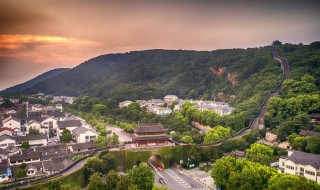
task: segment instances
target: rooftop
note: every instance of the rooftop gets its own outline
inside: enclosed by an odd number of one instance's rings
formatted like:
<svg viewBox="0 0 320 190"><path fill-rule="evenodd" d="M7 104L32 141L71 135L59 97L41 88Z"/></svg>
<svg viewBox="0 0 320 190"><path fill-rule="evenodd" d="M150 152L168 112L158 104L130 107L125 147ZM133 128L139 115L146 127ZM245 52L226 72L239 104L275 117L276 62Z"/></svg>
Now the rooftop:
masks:
<svg viewBox="0 0 320 190"><path fill-rule="evenodd" d="M299 134L301 136L320 136L320 133L318 132L303 130L301 130Z"/></svg>
<svg viewBox="0 0 320 190"><path fill-rule="evenodd" d="M14 138L6 134L2 135L0 137L0 142L4 140L9 139L16 140Z"/></svg>
<svg viewBox="0 0 320 190"><path fill-rule="evenodd" d="M306 165L310 165L318 170L319 168L320 170L320 155L314 154L298 151L292 151L293 153L286 159L289 160L296 164Z"/></svg>
<svg viewBox="0 0 320 190"><path fill-rule="evenodd" d="M27 141L34 140L40 140L49 138L46 136L48 135L40 134L38 135L34 135L20 136L16 136L12 138L16 139L17 142Z"/></svg>
<svg viewBox="0 0 320 190"><path fill-rule="evenodd" d="M82 126L82 124L80 120L66 120L64 121L58 121L57 123L59 128L61 129L65 129L67 127L73 127L78 126L78 127Z"/></svg>
<svg viewBox="0 0 320 190"><path fill-rule="evenodd" d="M166 131L161 124L157 124L157 123L155 124L139 124L137 128L134 131L137 133L151 133L162 132L166 132Z"/></svg>
<svg viewBox="0 0 320 190"><path fill-rule="evenodd" d="M71 146L73 150L84 149L89 149L96 148L96 143L92 142L88 142L86 143L79 143L69 145Z"/></svg>
<svg viewBox="0 0 320 190"><path fill-rule="evenodd" d="M22 160L35 159L40 159L40 155L39 152L30 152L27 154L22 154L12 155L10 158L10 162L18 161Z"/></svg>
<svg viewBox="0 0 320 190"><path fill-rule="evenodd" d="M84 133L88 131L98 134L98 133L90 129L83 127L79 127L75 129L71 132L77 135Z"/></svg>

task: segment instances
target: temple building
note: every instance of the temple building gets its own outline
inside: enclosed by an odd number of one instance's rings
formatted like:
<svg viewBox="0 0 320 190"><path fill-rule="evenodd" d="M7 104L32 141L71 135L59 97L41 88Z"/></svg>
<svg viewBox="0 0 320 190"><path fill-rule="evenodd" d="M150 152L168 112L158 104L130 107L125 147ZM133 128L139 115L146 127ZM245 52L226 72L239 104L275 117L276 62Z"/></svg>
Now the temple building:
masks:
<svg viewBox="0 0 320 190"><path fill-rule="evenodd" d="M138 147L145 146L155 146L168 145L169 141L169 137L166 133L166 131L161 124L139 124L137 128L134 130L133 141Z"/></svg>

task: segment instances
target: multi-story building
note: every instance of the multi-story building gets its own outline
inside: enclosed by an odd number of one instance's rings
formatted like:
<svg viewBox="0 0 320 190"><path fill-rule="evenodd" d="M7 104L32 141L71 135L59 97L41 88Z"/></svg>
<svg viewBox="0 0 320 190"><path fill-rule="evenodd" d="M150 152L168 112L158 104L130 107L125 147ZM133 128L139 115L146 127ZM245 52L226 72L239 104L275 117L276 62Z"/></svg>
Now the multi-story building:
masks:
<svg viewBox="0 0 320 190"><path fill-rule="evenodd" d="M279 159L279 166L278 171L282 173L296 175L298 175L306 177L306 178L317 182L320 183L320 155L302 152L300 151L288 150L288 157Z"/></svg>

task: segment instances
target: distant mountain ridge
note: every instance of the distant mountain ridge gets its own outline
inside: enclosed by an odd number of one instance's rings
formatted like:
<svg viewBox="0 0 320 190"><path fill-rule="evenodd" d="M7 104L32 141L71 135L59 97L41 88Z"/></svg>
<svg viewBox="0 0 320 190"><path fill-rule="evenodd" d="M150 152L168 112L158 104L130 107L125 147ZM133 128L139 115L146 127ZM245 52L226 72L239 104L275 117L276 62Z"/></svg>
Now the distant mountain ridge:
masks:
<svg viewBox="0 0 320 190"><path fill-rule="evenodd" d="M56 95L63 95L80 96L87 95L93 97L109 98L119 101L127 99L135 100L140 99L160 98L167 94L175 94L182 98L197 99L213 99L220 92L231 95L240 93L249 82L251 91L261 80L256 78L260 76L270 77L273 73L278 75L268 80L268 84L262 87L263 94L274 88L281 76L281 72L280 65L272 59L272 47L268 46L260 48L234 49L207 51L177 50L165 50L159 49L153 50L135 51L127 53L109 54L99 56L91 59L65 72L36 84L25 92L30 94L40 92ZM224 72L219 77L213 73L211 68L222 68L226 68ZM233 84L229 76L233 76L237 84ZM245 92L247 96L251 96L252 92Z"/></svg>
<svg viewBox="0 0 320 190"><path fill-rule="evenodd" d="M46 72L30 80L20 84L16 85L12 87L10 87L0 92L3 93L17 93L25 91L35 85L40 82L51 78L69 70L71 69L67 68L57 68L59 69L54 69Z"/></svg>

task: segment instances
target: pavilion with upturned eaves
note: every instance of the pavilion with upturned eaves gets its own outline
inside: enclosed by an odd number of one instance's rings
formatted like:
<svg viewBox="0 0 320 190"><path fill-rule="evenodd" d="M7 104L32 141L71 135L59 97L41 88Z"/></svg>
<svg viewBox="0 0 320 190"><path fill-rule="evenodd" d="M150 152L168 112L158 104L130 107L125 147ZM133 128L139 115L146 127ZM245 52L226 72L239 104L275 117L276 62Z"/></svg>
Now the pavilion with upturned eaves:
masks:
<svg viewBox="0 0 320 190"><path fill-rule="evenodd" d="M133 141L138 147L145 146L156 146L167 145L169 142L169 137L166 133L166 131L161 124L139 124L137 128L134 130Z"/></svg>

